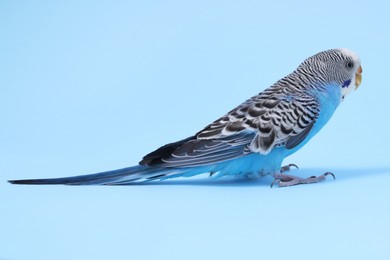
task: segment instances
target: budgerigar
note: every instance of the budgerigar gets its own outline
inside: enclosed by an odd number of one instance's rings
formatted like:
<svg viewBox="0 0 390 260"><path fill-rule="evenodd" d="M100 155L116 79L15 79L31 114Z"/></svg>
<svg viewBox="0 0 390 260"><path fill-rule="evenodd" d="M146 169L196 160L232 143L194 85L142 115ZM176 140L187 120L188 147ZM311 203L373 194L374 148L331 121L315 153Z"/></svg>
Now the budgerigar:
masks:
<svg viewBox="0 0 390 260"><path fill-rule="evenodd" d="M205 173L216 177L231 176L254 178L269 175L274 176L274 182L283 187L299 184L315 183L325 179L330 173L326 173L317 177L301 178L286 174L293 164L281 167L284 158L296 152L312 138L329 120L339 105L351 91L358 88L362 79L362 70L360 58L353 52L347 49L331 49L317 54L306 59L297 69L257 95L249 99L200 131L193 136L161 147L143 157L139 165L122 169L93 174L70 177L47 179L11 180L12 184L57 184L80 185L122 185L140 183L155 180L163 180L178 177L187 177Z"/></svg>

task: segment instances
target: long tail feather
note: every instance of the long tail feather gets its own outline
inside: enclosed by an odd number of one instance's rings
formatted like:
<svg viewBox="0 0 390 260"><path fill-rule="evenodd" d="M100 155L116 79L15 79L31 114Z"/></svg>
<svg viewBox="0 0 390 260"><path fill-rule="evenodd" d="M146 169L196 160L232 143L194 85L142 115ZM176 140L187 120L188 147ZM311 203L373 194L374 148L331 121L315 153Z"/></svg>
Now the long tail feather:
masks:
<svg viewBox="0 0 390 260"><path fill-rule="evenodd" d="M176 177L182 176L181 175L188 170L182 169L175 169L159 168L144 166L135 166L116 170L103 172L94 174L84 175L69 177L45 179L35 179L13 180L9 180L10 183L15 184L38 185L53 185L57 184L74 185L119 185L134 184L154 180L169 178L170 174Z"/></svg>

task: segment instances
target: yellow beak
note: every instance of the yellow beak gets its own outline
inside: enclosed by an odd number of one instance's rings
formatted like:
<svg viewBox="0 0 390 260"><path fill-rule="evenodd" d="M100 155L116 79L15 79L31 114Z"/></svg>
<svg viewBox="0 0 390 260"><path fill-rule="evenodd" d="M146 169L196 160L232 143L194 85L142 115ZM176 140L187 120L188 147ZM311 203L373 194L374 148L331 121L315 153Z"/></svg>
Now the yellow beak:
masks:
<svg viewBox="0 0 390 260"><path fill-rule="evenodd" d="M363 71L361 66L360 66L357 71L355 77L355 90L357 90L361 83L362 79L362 73Z"/></svg>

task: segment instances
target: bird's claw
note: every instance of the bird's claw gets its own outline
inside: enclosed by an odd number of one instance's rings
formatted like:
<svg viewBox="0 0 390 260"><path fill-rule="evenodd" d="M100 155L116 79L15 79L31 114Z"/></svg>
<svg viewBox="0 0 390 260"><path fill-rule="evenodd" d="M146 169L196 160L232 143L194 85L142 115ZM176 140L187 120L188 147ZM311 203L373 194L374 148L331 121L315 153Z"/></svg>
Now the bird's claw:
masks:
<svg viewBox="0 0 390 260"><path fill-rule="evenodd" d="M275 178L273 182L272 182L270 187L273 188L274 185L277 181L278 187L281 180L276 178Z"/></svg>
<svg viewBox="0 0 390 260"><path fill-rule="evenodd" d="M335 181L336 179L335 175L331 172L327 172L322 175L325 177L329 175L331 175Z"/></svg>
<svg viewBox="0 0 390 260"><path fill-rule="evenodd" d="M335 181L336 178L334 174L330 172L327 172L319 176L313 176L306 178L301 178L296 176L290 175L285 174L281 172L281 173L274 174L274 178L275 178L271 185L271 189L273 187L275 183L277 183L279 188L280 187L285 187L302 184L307 184L316 183L325 180L328 175L331 175Z"/></svg>

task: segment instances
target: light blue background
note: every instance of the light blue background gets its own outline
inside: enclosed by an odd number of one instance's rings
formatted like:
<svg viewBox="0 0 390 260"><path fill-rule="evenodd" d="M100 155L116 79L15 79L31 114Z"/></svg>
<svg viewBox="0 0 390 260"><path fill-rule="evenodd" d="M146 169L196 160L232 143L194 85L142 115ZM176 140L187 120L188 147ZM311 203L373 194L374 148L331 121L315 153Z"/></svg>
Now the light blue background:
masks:
<svg viewBox="0 0 390 260"><path fill-rule="evenodd" d="M390 227L389 197L390 173L389 150L389 89L390 3L385 1L127 1L0 1L0 108L1 112L0 149L0 259L14 260L79 259L389 259ZM296 68L304 59L320 51L337 47L348 47L360 55L364 71L362 87L347 98L330 122L308 145L284 162L297 163L302 169L295 174L306 176L331 171L337 175L337 181L280 189L269 189L270 177L253 183L224 181L214 182L202 176L201 180L177 182L160 185L118 187L13 186L5 182L9 179L70 176L119 168L137 164L142 156L163 144L188 137L242 102L261 91Z"/></svg>

